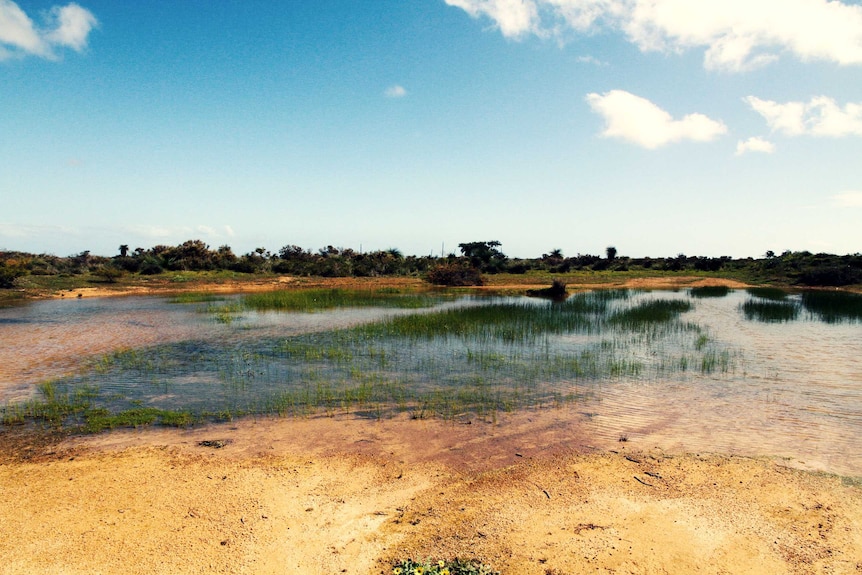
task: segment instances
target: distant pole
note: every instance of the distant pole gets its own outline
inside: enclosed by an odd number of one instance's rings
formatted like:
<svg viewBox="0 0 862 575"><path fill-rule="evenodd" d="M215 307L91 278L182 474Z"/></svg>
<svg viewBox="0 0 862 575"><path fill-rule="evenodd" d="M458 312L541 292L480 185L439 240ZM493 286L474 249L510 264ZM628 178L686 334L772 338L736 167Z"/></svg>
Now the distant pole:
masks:
<svg viewBox="0 0 862 575"><path fill-rule="evenodd" d="M445 242L441 242L441 252L440 256L441 258L445 257Z"/></svg>

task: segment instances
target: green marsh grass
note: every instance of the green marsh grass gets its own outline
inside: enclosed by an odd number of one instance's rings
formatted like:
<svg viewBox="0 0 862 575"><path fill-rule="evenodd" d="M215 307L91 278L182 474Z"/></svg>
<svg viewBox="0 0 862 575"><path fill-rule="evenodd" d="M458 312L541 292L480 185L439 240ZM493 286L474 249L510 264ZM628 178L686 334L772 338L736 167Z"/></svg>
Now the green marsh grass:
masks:
<svg viewBox="0 0 862 575"><path fill-rule="evenodd" d="M168 300L170 303L183 304L206 303L221 301L225 300L227 296L206 292L186 292L174 295Z"/></svg>
<svg viewBox="0 0 862 575"><path fill-rule="evenodd" d="M609 323L614 325L621 326L634 330L647 325L668 322L677 319L679 315L692 309L692 303L683 300L657 299L644 302L630 308L619 311L610 316Z"/></svg>
<svg viewBox="0 0 862 575"><path fill-rule="evenodd" d="M197 301L225 302L211 305L202 309L214 317L217 322L229 325L239 318L241 313L247 311L303 312L308 313L343 308L377 307L384 308L417 309L430 307L451 298L442 294L419 293L393 288L381 288L374 290L319 289L282 290L249 294L227 301L223 298L211 300L201 299ZM188 303L196 303L194 296Z"/></svg>
<svg viewBox="0 0 862 575"><path fill-rule="evenodd" d="M306 290L285 290L244 295L240 300L240 305L245 309L260 311L298 311L305 312L350 307L388 307L410 309L429 307L441 301L441 296L437 295L403 293L393 288L384 288L377 290L314 289Z"/></svg>
<svg viewBox="0 0 862 575"><path fill-rule="evenodd" d="M38 386L40 397L0 409L0 421L4 425L24 424L28 421L47 424L53 427L67 427L90 433L121 427L137 427L155 424L174 427L187 427L199 420L188 410L175 411L152 408L137 407L123 410L113 413L103 407L96 406L101 394L95 387L84 385L76 386L64 391L56 381L47 381Z"/></svg>

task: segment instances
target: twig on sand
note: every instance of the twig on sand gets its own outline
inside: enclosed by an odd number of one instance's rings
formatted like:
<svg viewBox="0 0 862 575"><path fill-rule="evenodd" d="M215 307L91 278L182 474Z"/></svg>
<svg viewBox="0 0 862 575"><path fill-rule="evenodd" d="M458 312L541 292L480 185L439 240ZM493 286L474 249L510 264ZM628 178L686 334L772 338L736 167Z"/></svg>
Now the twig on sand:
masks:
<svg viewBox="0 0 862 575"><path fill-rule="evenodd" d="M648 483L636 476L633 476L635 480L642 484L646 486L652 487L656 487L655 486L649 483Z"/></svg>

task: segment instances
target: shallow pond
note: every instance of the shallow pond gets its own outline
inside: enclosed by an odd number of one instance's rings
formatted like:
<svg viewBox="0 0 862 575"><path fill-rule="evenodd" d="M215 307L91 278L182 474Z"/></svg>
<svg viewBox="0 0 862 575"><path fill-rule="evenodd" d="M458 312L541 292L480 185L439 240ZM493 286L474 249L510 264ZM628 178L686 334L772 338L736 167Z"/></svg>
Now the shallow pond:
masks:
<svg viewBox="0 0 862 575"><path fill-rule="evenodd" d="M117 298L47 301L0 311L0 403L9 411L43 392L67 396L80 392L94 406L111 413L145 407L221 416L257 413L300 414L349 410L367 417L384 417L396 411L455 419L528 408L567 406L597 439L641 441L644 447L785 456L819 469L862 476L862 329L856 301L836 306L798 295L737 291L599 292L575 295L563 304L525 298L465 298L435 302L421 309L351 307L311 312L252 311L237 304L239 296L221 302L175 303L163 298Z"/></svg>

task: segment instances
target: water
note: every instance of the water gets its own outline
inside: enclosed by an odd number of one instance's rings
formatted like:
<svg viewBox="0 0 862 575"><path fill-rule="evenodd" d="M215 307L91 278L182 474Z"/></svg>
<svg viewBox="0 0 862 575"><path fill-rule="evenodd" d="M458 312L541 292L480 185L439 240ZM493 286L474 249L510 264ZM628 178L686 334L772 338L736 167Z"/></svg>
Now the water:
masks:
<svg viewBox="0 0 862 575"><path fill-rule="evenodd" d="M173 304L162 298L118 298L46 301L0 311L0 405L22 401L35 395L35 384L52 378L68 388L88 384L100 390L100 404L116 411L140 405L171 409L291 412L304 401L329 410L347 405L380 416L390 409L426 410L452 417L464 410L489 411L541 406L573 405L599 444L625 437L646 447L788 457L797 465L862 476L862 325L855 316L827 322L801 307L796 319L759 321L742 308L753 297L741 291L694 297L684 292L633 293L612 303L610 309L626 309L646 300L667 299L690 301L692 308L676 320L634 330L604 328L563 334L538 333L528 341L502 341L489 336L413 338L367 336L339 328L376 323L389 317L486 304L471 299L422 311L366 308L309 313L244 312L235 322L221 323L199 309L207 304ZM522 302L522 297L490 302ZM542 306L551 304L529 300L529 305ZM799 295L788 299L801 305Z"/></svg>

